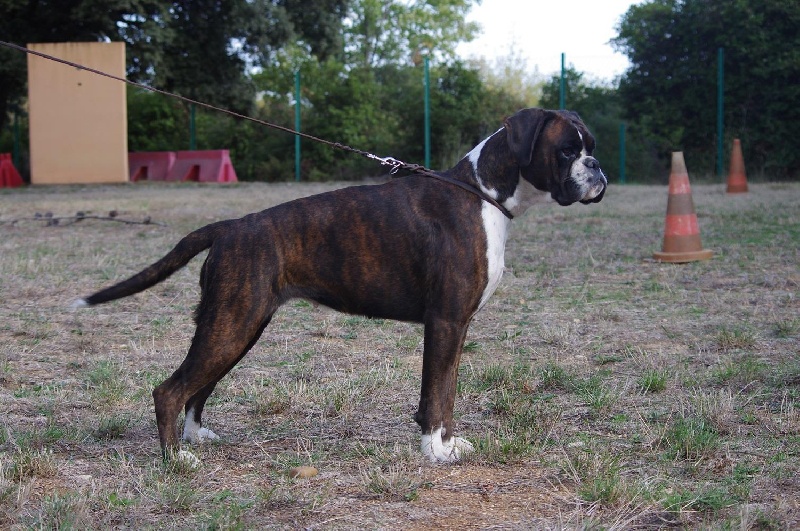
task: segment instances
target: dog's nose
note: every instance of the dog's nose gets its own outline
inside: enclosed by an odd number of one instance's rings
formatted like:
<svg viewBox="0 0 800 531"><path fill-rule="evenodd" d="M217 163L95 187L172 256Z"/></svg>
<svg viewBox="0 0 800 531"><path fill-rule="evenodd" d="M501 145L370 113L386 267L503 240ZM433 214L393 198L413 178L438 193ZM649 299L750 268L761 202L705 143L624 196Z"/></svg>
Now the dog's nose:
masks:
<svg viewBox="0 0 800 531"><path fill-rule="evenodd" d="M599 162L596 158L592 157L586 157L583 161L584 165L590 169L595 170L599 169Z"/></svg>

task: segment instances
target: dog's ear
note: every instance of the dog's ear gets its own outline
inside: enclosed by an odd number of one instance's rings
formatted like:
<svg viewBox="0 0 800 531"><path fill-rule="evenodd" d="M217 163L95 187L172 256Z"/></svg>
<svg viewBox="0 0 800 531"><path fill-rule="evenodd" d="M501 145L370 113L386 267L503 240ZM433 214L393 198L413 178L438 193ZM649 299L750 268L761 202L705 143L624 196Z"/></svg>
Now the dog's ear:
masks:
<svg viewBox="0 0 800 531"><path fill-rule="evenodd" d="M565 110L557 111L559 115L565 118L574 125L581 131L581 134L589 133L588 129L583 121L576 111L571 111Z"/></svg>
<svg viewBox="0 0 800 531"><path fill-rule="evenodd" d="M520 167L529 166L532 160L534 147L539 135L547 122L554 116L555 112L537 108L522 109L508 118L504 122L509 148L516 159Z"/></svg>
<svg viewBox="0 0 800 531"><path fill-rule="evenodd" d="M564 111L559 111L559 113L566 117L571 121L573 121L583 125L583 122L581 118L577 112L568 110L562 110Z"/></svg>

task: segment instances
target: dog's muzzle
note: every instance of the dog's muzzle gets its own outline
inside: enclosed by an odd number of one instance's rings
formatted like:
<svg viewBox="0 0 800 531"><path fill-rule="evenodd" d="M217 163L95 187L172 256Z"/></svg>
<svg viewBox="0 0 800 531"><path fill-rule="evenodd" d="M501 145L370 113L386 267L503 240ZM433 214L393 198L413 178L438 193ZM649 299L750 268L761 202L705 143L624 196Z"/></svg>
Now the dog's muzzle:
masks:
<svg viewBox="0 0 800 531"><path fill-rule="evenodd" d="M584 182L581 188L584 192L583 196L579 201L583 204L587 204L596 203L601 201L607 187L607 179L601 169L598 161L593 157L585 157L581 162L585 168L581 168L580 175Z"/></svg>

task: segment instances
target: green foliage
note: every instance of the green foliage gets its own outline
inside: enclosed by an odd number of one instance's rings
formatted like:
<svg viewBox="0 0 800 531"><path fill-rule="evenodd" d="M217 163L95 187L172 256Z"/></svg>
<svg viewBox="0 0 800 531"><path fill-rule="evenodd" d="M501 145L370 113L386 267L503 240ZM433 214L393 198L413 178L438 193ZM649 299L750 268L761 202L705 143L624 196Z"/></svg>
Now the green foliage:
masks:
<svg viewBox="0 0 800 531"><path fill-rule="evenodd" d="M763 172L771 176L797 178L800 166L800 155L790 144L775 139L798 137L800 125L800 86L795 81L800 75L800 35L796 30L800 17L800 3L777 0L736 0L728 2L711 2L707 0L656 0L631 7L620 22L618 38L612 41L618 50L629 56L632 66L621 81L619 89L626 115L641 126L641 131L665 159L670 151L684 150L688 166L696 173L713 173L716 143L717 49L724 47L725 79L725 140L728 145L732 138L741 138L749 173Z"/></svg>
<svg viewBox="0 0 800 531"><path fill-rule="evenodd" d="M120 0L113 2L97 0L67 0L60 2L31 2L23 0L11 0L0 3L0 33L2 39L23 46L29 43L48 42L96 41L105 39L118 40L128 38L139 40L150 39L147 56L152 55L156 42L149 38L159 34L157 20L164 15L167 3L160 0ZM4 128L8 118L7 113L10 105L22 103L26 94L26 56L18 51L0 48L0 131Z"/></svg>
<svg viewBox="0 0 800 531"><path fill-rule="evenodd" d="M188 148L188 116L187 109L176 100L165 96L129 86L127 94L128 112L128 147L130 152L141 151L152 151L175 150Z"/></svg>
<svg viewBox="0 0 800 531"><path fill-rule="evenodd" d="M77 529L85 527L89 512L87 499L79 493L69 491L65 493L56 493L46 496L43 501L41 511L37 516L35 521L31 522L30 528L47 529Z"/></svg>
<svg viewBox="0 0 800 531"><path fill-rule="evenodd" d="M665 390L668 376L668 372L664 370L648 369L638 378L637 383L638 386L643 393L657 393Z"/></svg>
<svg viewBox="0 0 800 531"><path fill-rule="evenodd" d="M666 433L666 441L669 448L668 452L672 457L690 460L698 460L711 454L719 446L719 435L705 420L689 417L680 417L669 428Z"/></svg>
<svg viewBox="0 0 800 531"><path fill-rule="evenodd" d="M432 148L432 159L434 167L449 167L458 160L484 138L498 129L504 117L527 105L501 89L491 89L483 83L477 70L469 68L461 63L453 63L433 70L431 74L431 113L433 118L431 126L431 134L434 144ZM423 125L420 119L417 139L422 137Z"/></svg>
<svg viewBox="0 0 800 531"><path fill-rule="evenodd" d="M612 505L620 500L625 493L625 487L620 475L622 468L619 455L608 452L599 452L590 445L577 448L565 453L569 460L567 467L580 481L578 493L581 498L590 503L598 502L605 505Z"/></svg>
<svg viewBox="0 0 800 531"><path fill-rule="evenodd" d="M741 326L730 327L724 326L718 332L716 336L716 342L720 349L724 351L741 350L745 350L752 349L756 343L756 339L753 332L745 327Z"/></svg>
<svg viewBox="0 0 800 531"><path fill-rule="evenodd" d="M109 417L103 417L99 420L99 424L93 435L100 440L111 440L121 438L132 424L132 420L127 415L114 415Z"/></svg>
<svg viewBox="0 0 800 531"><path fill-rule="evenodd" d="M403 64L410 60L419 65L424 55L432 55L440 60L452 60L455 56L455 47L459 42L472 40L479 28L476 23L465 20L475 0L427 0L416 2L406 2L399 0L352 0L345 28L345 62L356 67L369 68L393 64Z"/></svg>
<svg viewBox="0 0 800 531"><path fill-rule="evenodd" d="M99 362L87 373L86 384L93 396L97 404L107 404L115 402L122 398L127 388L125 380L123 378L124 372L121 366L113 362L103 360Z"/></svg>
<svg viewBox="0 0 800 531"><path fill-rule="evenodd" d="M547 389L563 389L569 386L570 384L571 377L563 367L553 362L549 362L539 370L539 376L542 388Z"/></svg>
<svg viewBox="0 0 800 531"><path fill-rule="evenodd" d="M471 66L479 71L484 84L490 91L501 94L505 94L509 98L518 101L521 108L538 106L542 95L542 91L545 81L537 66L530 67L527 59L513 44L509 49L507 55L497 57L490 63L484 58L470 60Z"/></svg>
<svg viewBox="0 0 800 531"><path fill-rule="evenodd" d="M315 136L410 162L422 162L424 156L423 73L420 54L425 53L435 59L431 70L432 166L448 167L498 126L503 116L526 104L503 89L487 89L477 70L451 60L456 43L473 37L476 28L463 20L472 0L433 0L413 4L380 0L358 0L347 5L327 0L331 7L326 17L312 20L307 12L287 2L283 16L268 10L267 19L284 17L297 32L332 36L333 14L339 13L338 23L345 25L340 53L333 53L331 47L308 38L274 47L266 54L239 52L234 58L220 56L218 42L236 33L207 35L195 10L204 3L190 3L179 13L172 13L169 23L177 35L173 40L183 53L166 53L164 72L182 74L170 81L156 68L153 81L190 97L240 110L248 94L259 93L255 108L246 112L258 119L294 128L295 72L301 73L302 130ZM240 180L286 181L294 178L294 136L206 110L197 109L197 149L229 149ZM131 91L129 102L129 147L130 151L187 149L188 143L188 112L184 105L165 100L163 96ZM302 139L302 180L356 179L386 173L387 169L371 161ZM262 65L249 76L247 90L236 96L238 88L225 85L235 70L244 72L243 60ZM235 16L233 7L216 6L222 26ZM195 65L195 56L207 49L216 50L201 66ZM225 76L205 66L208 62L234 69ZM252 22L251 42L260 42L262 27ZM220 101L210 89L226 95L227 101ZM205 35L201 41L190 40L199 33ZM169 66L174 57L183 57ZM235 37L237 43L246 37Z"/></svg>
<svg viewBox="0 0 800 531"><path fill-rule="evenodd" d="M288 42L301 41L315 53L325 57L341 46L341 30L347 0L316 0L312 2L270 2L266 0L195 0L179 2L160 0L69 0L61 2L33 2L13 0L0 3L0 34L5 40L24 45L31 42L122 41L127 42L128 78L210 103L222 105L241 111L249 111L254 101L254 88L248 76L248 69L269 60L273 52ZM3 48L0 52L0 130L6 124L8 104L21 102L25 95L26 57L20 52Z"/></svg>
<svg viewBox="0 0 800 531"><path fill-rule="evenodd" d="M390 63L373 67L349 65L333 59L319 61L297 48L283 50L279 62L253 77L255 84L263 95L263 117L271 122L292 125L294 113L294 80L291 66L301 72L302 130L316 136L368 151L380 156L390 156L409 162L422 162L424 157L423 67ZM526 104L501 88L490 88L484 84L478 70L459 62L431 66L431 165L436 168L449 167L481 140L499 128L503 117ZM302 179L307 180L353 179L386 173L386 169L369 160L334 150L328 146L302 140ZM260 180L284 180L293 177L293 138L282 133L267 132L273 137L279 137L288 141L284 149L274 153L274 164L252 178ZM235 159L238 174L241 161Z"/></svg>
<svg viewBox="0 0 800 531"><path fill-rule="evenodd" d="M473 39L479 27L465 18L476 0L313 0L309 2L254 0L172 2L163 0L70 0L60 3L13 0L0 3L0 35L13 42L120 40L127 42L128 78L291 127L294 119L294 71L302 72L303 131L348 145L414 163L423 161L422 61L431 57L432 167L448 167L498 126L503 117L524 106L558 107L560 77L542 81L513 50L493 67L456 61L456 44ZM712 174L716 157L716 49L725 48L725 143L741 137L749 174L797 178L800 156L790 143L774 139L797 137L800 126L800 86L795 81L800 75L800 4L778 0L735 0L731 2L656 0L631 6L620 23L614 45L629 57L633 67L614 85L587 79L573 68L567 69L566 107L579 113L599 141L595 154L612 182L620 176L620 125L626 124L626 174L631 181L667 180L670 151L683 150L692 175ZM273 181L294 178L294 137L205 111L198 114L198 149L229 149L240 179ZM129 91L130 150L172 150L188 148L188 108L163 97ZM303 141L303 180L353 179L386 172L372 162ZM25 102L25 55L0 48L0 149L10 152L9 109Z"/></svg>
<svg viewBox="0 0 800 531"><path fill-rule="evenodd" d="M734 505L737 500L733 499L725 489L720 487L710 487L708 488L700 488L691 490L687 489L680 489L669 494L663 501L664 508L671 512L696 511L707 512L712 513Z"/></svg>
<svg viewBox="0 0 800 531"><path fill-rule="evenodd" d="M593 412L598 413L604 412L611 408L620 398L619 392L606 384L598 374L585 379L574 380L571 384L575 392L587 406L591 408Z"/></svg>
<svg viewBox="0 0 800 531"><path fill-rule="evenodd" d="M280 17L276 24L292 28L296 38L285 40L283 46L292 46L293 42L306 47L313 56L324 59L338 55L344 45L343 32L343 21L347 15L348 7L352 3L348 0L315 0L311 3L307 0L285 0L281 2L269 2L262 5L272 9L278 9L282 7L285 11L285 17ZM281 28L271 27L270 34Z"/></svg>
<svg viewBox="0 0 800 531"><path fill-rule="evenodd" d="M724 384L745 386L761 379L767 367L764 362L750 355L748 355L739 359L731 360L721 365L712 372L712 377L717 381ZM733 337L731 346L726 348L734 349L739 344Z"/></svg>
<svg viewBox="0 0 800 531"><path fill-rule="evenodd" d="M157 87L208 103L225 106L239 112L249 113L255 100L255 88L248 75L249 68L263 64L271 59L271 52L294 40L302 41L312 50L324 55L341 40L338 36L345 4L344 0L323 0L316 2L272 2L265 0L237 0L222 2L215 0L193 0L188 2L169 2L168 15L163 22L164 38L160 44L161 56L151 65L153 73L151 81ZM315 14L315 22L308 18L310 12ZM145 75L149 72L140 70L138 74Z"/></svg>

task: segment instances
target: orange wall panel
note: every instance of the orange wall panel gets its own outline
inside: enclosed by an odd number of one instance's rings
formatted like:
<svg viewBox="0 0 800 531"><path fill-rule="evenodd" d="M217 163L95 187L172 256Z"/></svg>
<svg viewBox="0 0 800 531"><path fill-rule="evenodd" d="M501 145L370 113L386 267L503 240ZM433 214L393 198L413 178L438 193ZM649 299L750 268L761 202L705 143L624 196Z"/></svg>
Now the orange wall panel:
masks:
<svg viewBox="0 0 800 531"><path fill-rule="evenodd" d="M119 81L29 54L28 67L31 174L31 184L111 183L128 181L126 85ZM125 44L120 42L102 43L91 42L87 43L39 43L27 45L30 49L92 68L120 77L125 77Z"/></svg>

